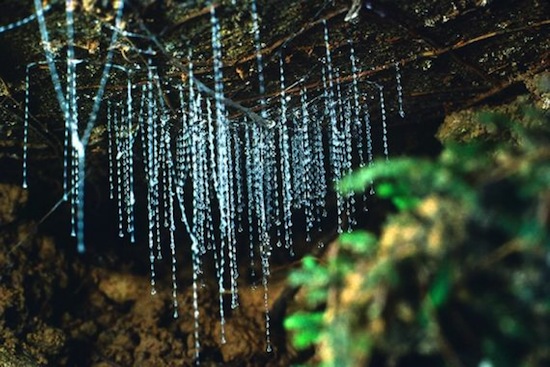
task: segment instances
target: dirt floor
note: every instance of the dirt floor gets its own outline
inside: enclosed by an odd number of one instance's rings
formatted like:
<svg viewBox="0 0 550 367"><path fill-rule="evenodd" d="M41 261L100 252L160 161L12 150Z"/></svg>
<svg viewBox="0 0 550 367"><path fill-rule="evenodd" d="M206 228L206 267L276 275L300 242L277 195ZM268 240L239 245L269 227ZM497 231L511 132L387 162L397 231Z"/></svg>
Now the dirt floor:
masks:
<svg viewBox="0 0 550 367"><path fill-rule="evenodd" d="M92 256L80 256L64 251L65 246L51 237L38 234L36 223L22 221L18 215L25 210L28 194L16 185L0 184L0 321L0 365L21 367L34 366L90 366L99 367L128 366L153 367L194 365L195 360L192 288L182 273L177 296L179 317L175 319L169 271L158 280L157 294L152 296L149 275L137 272L131 261L100 261ZM240 286L240 306L234 310L227 306L225 331L227 342L221 345L217 285L213 284L213 277L205 276L205 283L199 290L201 365L253 366L286 365L293 352L288 348L277 317L272 318L272 341L274 349L270 354L266 352L264 297L263 287ZM278 281L275 275L270 285L270 300L276 300L284 285L284 281Z"/></svg>

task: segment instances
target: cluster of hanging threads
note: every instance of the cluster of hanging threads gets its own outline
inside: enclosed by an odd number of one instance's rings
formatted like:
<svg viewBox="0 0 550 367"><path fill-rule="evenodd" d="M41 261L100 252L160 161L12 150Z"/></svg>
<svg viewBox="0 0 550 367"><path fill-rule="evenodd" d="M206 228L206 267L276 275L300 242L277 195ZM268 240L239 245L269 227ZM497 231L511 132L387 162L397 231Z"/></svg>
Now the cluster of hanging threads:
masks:
<svg viewBox="0 0 550 367"><path fill-rule="evenodd" d="M215 6L210 6L210 18L214 87L212 95L194 75L193 52L189 50L187 76L184 81L164 80L150 58L146 65L121 66L112 63L113 51L109 49L85 129L80 128L77 88L77 65L85 60L75 60L74 2L66 0L66 33L67 37L66 82L63 90L46 25L45 10L39 0L35 0L36 14L17 22L18 26L36 19L39 24L46 60L57 98L65 120L64 194L71 206L71 227L80 252L85 250L83 232L85 151L100 111L111 70L116 70L118 80L125 80L125 92L110 94L105 110L110 199L116 200L119 236L135 243L135 179L146 178L147 240L149 249L151 294L157 294L156 261L163 259L163 243L170 249L173 310L173 316L178 317L176 244L175 235L177 224L175 206L179 207L180 219L191 241L193 276L193 304L195 356L198 361L200 352L199 292L204 256L214 258L219 296L220 339L224 344L226 319L224 295L228 286L232 309L238 306L238 255L248 253L252 274L255 278L255 258L259 254L265 313L266 351L272 351L270 328L269 296L270 257L275 243L293 255L295 234L303 232L308 243L314 240L314 229L322 230L322 225L332 217L339 233L353 227L358 200L330 190L332 185L355 167L373 164L375 140L372 133L372 121L367 100L378 99L382 134L381 147L385 158L389 159L388 115L383 84L360 80L360 68L353 43L349 40L350 56L349 70L334 67L328 21L321 21L325 49L320 78L321 89L316 96L307 88L305 79L299 80L293 92L289 92L285 70L284 48L277 56L279 69L278 91L275 106L268 106L258 7L255 0L251 0L250 7L257 68L260 118L273 124L262 125L249 116L228 117L227 105L231 106L224 94L222 30ZM23 148L23 186L27 187L28 130L30 111L30 72L37 63L31 63L26 67ZM395 74L398 115L404 117L402 76L400 64L395 62ZM121 29L123 2L117 2L115 24L112 28L111 44L115 42L118 34L141 36ZM179 107L175 112L164 102L169 89L177 91ZM298 229L293 217L298 211L303 214L305 227ZM335 216L329 215L327 204L336 202ZM244 238L249 242L246 248L238 248L237 242ZM143 172L136 172L136 159L142 160ZM192 201L186 202L186 191L191 190ZM145 54L152 56L156 53L150 49ZM10 25L0 29L9 30L16 26Z"/></svg>

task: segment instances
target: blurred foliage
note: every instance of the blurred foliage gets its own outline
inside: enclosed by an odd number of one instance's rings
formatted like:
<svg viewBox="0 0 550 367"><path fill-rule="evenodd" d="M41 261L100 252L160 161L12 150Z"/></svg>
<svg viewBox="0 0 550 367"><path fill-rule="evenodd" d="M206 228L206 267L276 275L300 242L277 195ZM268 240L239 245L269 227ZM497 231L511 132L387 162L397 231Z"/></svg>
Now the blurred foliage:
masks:
<svg viewBox="0 0 550 367"><path fill-rule="evenodd" d="M337 188L346 195L374 188L377 196L392 201L398 212L388 216L379 238L365 231L343 233L320 260L308 255L302 261L302 266L291 274L289 282L301 288L299 296L308 309L289 315L285 324L297 349L315 348L315 353L307 365L336 366L472 366L526 367L550 365L550 239L548 230L550 221L550 123L548 114L521 100L514 108L519 114L486 111L478 114L478 121L500 139L473 139L467 142L447 142L439 158L431 159L405 157L377 162L342 179Z"/></svg>

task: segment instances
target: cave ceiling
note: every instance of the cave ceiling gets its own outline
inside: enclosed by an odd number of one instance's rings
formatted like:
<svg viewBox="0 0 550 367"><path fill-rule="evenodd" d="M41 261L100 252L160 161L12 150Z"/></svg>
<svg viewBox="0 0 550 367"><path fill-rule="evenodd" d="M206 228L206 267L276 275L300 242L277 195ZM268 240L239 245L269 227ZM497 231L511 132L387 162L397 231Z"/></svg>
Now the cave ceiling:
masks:
<svg viewBox="0 0 550 367"><path fill-rule="evenodd" d="M447 112L485 102L513 89L531 75L548 68L550 12L549 2L540 0L496 1L465 0L377 1L272 1L258 0L258 7L268 115L273 116L279 112L279 58L284 59L288 96L298 96L302 87L306 89L313 103L322 92L322 68L326 52L323 28L325 20L329 31L333 66L337 78L344 87L351 85L350 44L355 49L359 70L359 83L366 86L376 83L383 86L386 96L389 133L397 136L405 126L421 130L425 123L440 118ZM167 91L165 99L174 110L178 109L175 86L187 80L189 63L192 59L196 79L210 88L214 87L210 11L213 5L221 23L224 91L227 99L244 109L227 107L231 116L240 116L245 111L258 112L262 96L258 92L259 87L252 19L249 1L153 1L126 1L124 20L125 34L121 34L113 48L114 63L135 70L136 85L148 64L156 66ZM37 25L34 21L20 27L0 33L0 126L2 157L20 158L26 65L45 60ZM76 7L76 57L84 61L78 70L79 93L83 111L89 109L99 80L114 24L113 4L109 1L84 0ZM46 65L38 65L30 70L30 89L32 113L30 147L41 152L34 157L59 159L62 154L63 124ZM44 1L48 8L46 15L51 37L51 48L59 63L64 60L66 49L64 1ZM33 1L1 0L0 5L0 26L14 23L34 13ZM106 94L106 99L124 92L125 82L122 73L113 70ZM406 118L399 117L396 87L396 62L400 68ZM100 116L95 133L100 153L104 119ZM380 114L379 108L373 104L371 114Z"/></svg>

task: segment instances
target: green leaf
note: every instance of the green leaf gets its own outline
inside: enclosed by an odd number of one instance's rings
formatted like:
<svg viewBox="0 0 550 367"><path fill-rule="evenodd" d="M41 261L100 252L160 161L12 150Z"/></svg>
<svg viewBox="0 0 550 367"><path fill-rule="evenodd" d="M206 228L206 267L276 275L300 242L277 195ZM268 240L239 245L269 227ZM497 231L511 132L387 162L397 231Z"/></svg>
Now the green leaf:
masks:
<svg viewBox="0 0 550 367"><path fill-rule="evenodd" d="M377 238L372 234L366 231L357 230L352 232L347 233L343 233L339 236L339 240L341 247L349 250L356 253L361 254L369 254L374 252L377 242Z"/></svg>
<svg viewBox="0 0 550 367"><path fill-rule="evenodd" d="M298 312L287 317L284 321L284 325L285 329L290 330L298 329L302 328L307 325L306 316L305 317L306 314L302 312Z"/></svg>
<svg viewBox="0 0 550 367"><path fill-rule="evenodd" d="M397 194L396 186L393 184L389 182L383 182L379 184L378 184L376 188L377 195L383 198L389 198Z"/></svg>
<svg viewBox="0 0 550 367"><path fill-rule="evenodd" d="M415 207L420 203L420 199L410 196L397 196L393 198L392 197L392 201L395 206L401 211L403 211L411 209Z"/></svg>
<svg viewBox="0 0 550 367"><path fill-rule="evenodd" d="M306 270L313 270L317 268L318 266L315 257L308 255L306 255L302 260L303 268Z"/></svg>
<svg viewBox="0 0 550 367"><path fill-rule="evenodd" d="M370 167L366 167L356 171L346 176L339 181L336 188L343 194L349 194L353 192L362 192L376 180L384 178L395 178L401 181L409 181L408 177L422 175L432 169L433 164L427 160L416 158L399 158L389 161L377 161Z"/></svg>
<svg viewBox="0 0 550 367"><path fill-rule="evenodd" d="M305 285L310 288L317 287L325 287L330 280L330 275L327 269L320 266L316 268L308 270L303 269L299 269L293 272L289 276L289 283L298 286Z"/></svg>
<svg viewBox="0 0 550 367"><path fill-rule="evenodd" d="M452 270L450 265L447 263L441 267L436 275L434 280L428 292L428 295L434 307L438 308L444 304L448 298L452 285Z"/></svg>
<svg viewBox="0 0 550 367"><path fill-rule="evenodd" d="M287 317L284 322L285 329L294 331L293 338L293 343L296 348L303 349L317 342L320 336L323 325L323 320L324 314L321 312L308 313L298 312Z"/></svg>
<svg viewBox="0 0 550 367"><path fill-rule="evenodd" d="M293 343L296 348L300 349L304 349L314 344L319 340L320 334L319 332L310 330L305 330L294 334L293 339Z"/></svg>
<svg viewBox="0 0 550 367"><path fill-rule="evenodd" d="M308 288L306 298L307 296L307 303L311 306L315 306L326 302L326 301L328 294L327 290L324 288L318 289L320 288L312 288L314 289L309 289Z"/></svg>

